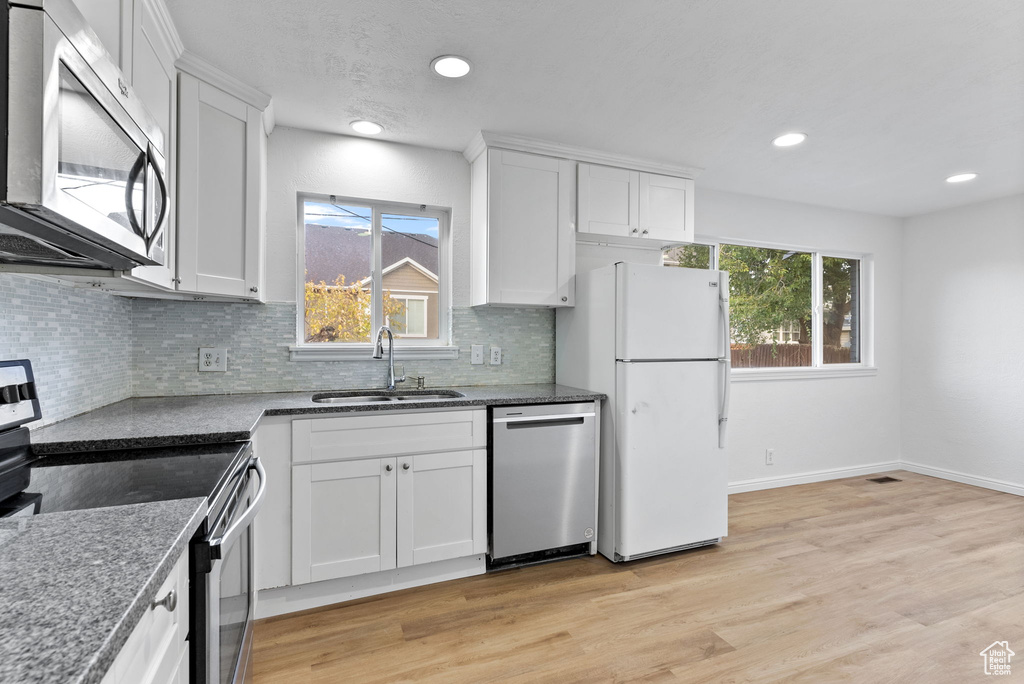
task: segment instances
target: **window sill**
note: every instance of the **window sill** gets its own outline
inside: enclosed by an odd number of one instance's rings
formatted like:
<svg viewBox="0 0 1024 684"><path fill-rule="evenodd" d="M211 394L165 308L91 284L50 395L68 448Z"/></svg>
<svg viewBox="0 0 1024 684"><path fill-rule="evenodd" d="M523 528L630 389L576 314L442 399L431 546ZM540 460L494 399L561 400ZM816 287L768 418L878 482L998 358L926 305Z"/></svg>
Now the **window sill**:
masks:
<svg viewBox="0 0 1024 684"><path fill-rule="evenodd" d="M312 345L289 345L290 361L364 361L371 360L373 349L373 344L334 344L325 343ZM459 348L454 346L432 346L396 345L394 355L396 360L412 360L431 359L454 360L459 358Z"/></svg>
<svg viewBox="0 0 1024 684"><path fill-rule="evenodd" d="M829 379L876 376L878 371L876 366L856 366L844 368L836 367L790 367L784 368L734 369L730 377L732 382L748 382L794 380Z"/></svg>

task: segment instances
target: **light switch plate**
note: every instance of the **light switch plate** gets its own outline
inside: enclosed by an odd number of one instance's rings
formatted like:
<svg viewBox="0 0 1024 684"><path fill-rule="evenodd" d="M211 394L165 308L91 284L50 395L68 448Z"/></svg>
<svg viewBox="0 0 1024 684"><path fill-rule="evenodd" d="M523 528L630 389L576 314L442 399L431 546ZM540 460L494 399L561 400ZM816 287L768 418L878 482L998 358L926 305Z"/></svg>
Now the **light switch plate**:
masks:
<svg viewBox="0 0 1024 684"><path fill-rule="evenodd" d="M198 370L201 372L225 372L227 361L227 348L199 348L199 365Z"/></svg>
<svg viewBox="0 0 1024 684"><path fill-rule="evenodd" d="M483 352L483 345L479 344L471 345L471 365L481 365L484 363Z"/></svg>

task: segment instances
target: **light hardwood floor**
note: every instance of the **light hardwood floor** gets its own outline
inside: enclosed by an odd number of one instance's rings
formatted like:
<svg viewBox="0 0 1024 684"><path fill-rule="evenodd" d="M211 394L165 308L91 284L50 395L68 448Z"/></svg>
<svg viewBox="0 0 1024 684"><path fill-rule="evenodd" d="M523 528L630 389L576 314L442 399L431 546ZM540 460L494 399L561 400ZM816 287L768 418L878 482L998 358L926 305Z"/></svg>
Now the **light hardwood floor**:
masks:
<svg viewBox="0 0 1024 684"><path fill-rule="evenodd" d="M875 484L862 477L730 496L730 535L718 546L617 565L598 556L458 580L257 622L255 634L255 682L594 682L617 681L678 682L986 682L980 652L992 642L1005 640L1020 654L1012 675L999 681L1024 681L1024 498L897 470L901 483Z"/></svg>

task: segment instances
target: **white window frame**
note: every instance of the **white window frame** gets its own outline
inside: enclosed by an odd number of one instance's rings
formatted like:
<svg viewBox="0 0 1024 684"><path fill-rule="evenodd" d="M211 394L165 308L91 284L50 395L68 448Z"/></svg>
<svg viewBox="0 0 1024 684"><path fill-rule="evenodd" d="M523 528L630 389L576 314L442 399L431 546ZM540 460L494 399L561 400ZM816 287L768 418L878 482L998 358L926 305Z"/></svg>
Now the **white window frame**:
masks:
<svg viewBox="0 0 1024 684"><path fill-rule="evenodd" d="M874 356L874 260L871 254L849 251L824 249L799 245L705 236L697 235L692 243L711 247L711 270L719 270L719 251L722 244L772 249L808 253L812 255L812 366L773 368L738 368L732 370L731 380L735 382L840 378L877 375ZM823 261L824 257L855 259L860 261L860 292L858 313L860 324L860 362L844 364L823 364Z"/></svg>
<svg viewBox="0 0 1024 684"><path fill-rule="evenodd" d="M408 300L424 301L424 306L422 320L424 333L421 335L417 335L406 332L399 333L404 339L415 338L426 338L429 327L429 311L427 305L429 298L425 295L420 295L406 294L396 295L392 294L390 299L397 300L402 300L405 302L406 314L406 325L408 329Z"/></svg>
<svg viewBox="0 0 1024 684"><path fill-rule="evenodd" d="M419 215L438 219L438 338L395 338L395 358L404 360L427 359L458 359L458 347L451 344L451 309L452 267L450 222L450 208L382 201L344 196L313 193L297 193L296 317L295 344L289 346L291 360L328 361L363 361L372 357L373 341L353 343L304 343L305 295L305 250L304 203L310 201L369 207L373 212L372 227L374 238L371 291L374 302L382 302L383 293L380 239L382 214ZM383 323L383 306L374 306L371 312L371 329L373 336Z"/></svg>

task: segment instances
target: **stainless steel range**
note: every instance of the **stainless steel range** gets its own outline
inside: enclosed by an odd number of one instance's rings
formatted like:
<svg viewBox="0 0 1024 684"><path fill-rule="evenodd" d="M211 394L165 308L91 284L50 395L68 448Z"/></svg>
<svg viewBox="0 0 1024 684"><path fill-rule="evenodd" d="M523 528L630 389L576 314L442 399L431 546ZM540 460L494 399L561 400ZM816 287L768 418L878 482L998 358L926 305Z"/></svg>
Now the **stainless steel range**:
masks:
<svg viewBox="0 0 1024 684"><path fill-rule="evenodd" d="M251 648L255 601L252 555L252 522L262 502L266 484L265 473L249 442L176 447L32 455L28 424L42 417L30 361L0 361L0 518L206 496L210 512L190 543L190 681L194 684L221 684L251 679Z"/></svg>

